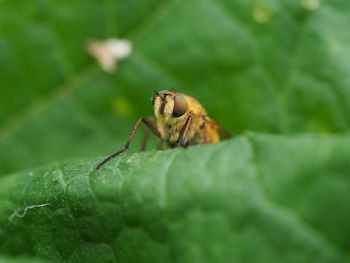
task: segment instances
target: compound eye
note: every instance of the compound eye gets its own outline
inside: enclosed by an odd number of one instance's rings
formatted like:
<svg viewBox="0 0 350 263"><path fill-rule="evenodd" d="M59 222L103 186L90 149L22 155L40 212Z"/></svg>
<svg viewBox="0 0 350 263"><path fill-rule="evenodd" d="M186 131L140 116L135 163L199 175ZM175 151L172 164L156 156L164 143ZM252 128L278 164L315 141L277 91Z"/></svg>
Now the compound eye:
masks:
<svg viewBox="0 0 350 263"><path fill-rule="evenodd" d="M186 112L187 108L187 103L185 99L180 95L176 95L174 100L174 104L173 113L172 113L174 117L179 117L183 115Z"/></svg>

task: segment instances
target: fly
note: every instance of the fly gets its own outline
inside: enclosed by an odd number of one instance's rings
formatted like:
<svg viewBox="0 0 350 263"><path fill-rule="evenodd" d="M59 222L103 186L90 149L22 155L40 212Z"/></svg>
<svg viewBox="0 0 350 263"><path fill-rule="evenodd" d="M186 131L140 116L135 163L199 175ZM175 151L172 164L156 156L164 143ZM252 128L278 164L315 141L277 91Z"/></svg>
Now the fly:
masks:
<svg viewBox="0 0 350 263"><path fill-rule="evenodd" d="M206 111L202 105L194 98L185 94L166 90L164 91L156 92L152 98L152 102L154 109L155 118L140 118L134 126L126 143L123 148L107 157L96 166L96 170L99 170L105 163L129 149L130 144L132 141L140 124L144 123L147 128L143 137L141 150L145 149L149 131L150 131L161 140L161 148L166 149L180 147L185 148L192 145L217 143L223 138L231 137L231 134L208 116Z"/></svg>

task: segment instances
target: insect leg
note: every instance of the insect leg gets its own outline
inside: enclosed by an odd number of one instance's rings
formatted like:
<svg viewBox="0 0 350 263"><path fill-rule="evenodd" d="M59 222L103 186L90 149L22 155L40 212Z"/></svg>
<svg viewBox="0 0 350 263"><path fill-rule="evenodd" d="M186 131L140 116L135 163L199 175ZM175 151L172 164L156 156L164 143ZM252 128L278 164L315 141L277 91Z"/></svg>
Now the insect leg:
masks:
<svg viewBox="0 0 350 263"><path fill-rule="evenodd" d="M146 147L148 138L149 136L149 129L147 128L145 128L143 134L142 142L141 144L140 151L144 151Z"/></svg>
<svg viewBox="0 0 350 263"><path fill-rule="evenodd" d="M186 137L192 121L192 115L189 115L189 116L186 121L182 129L181 130L178 142L181 147L186 147L185 142Z"/></svg>
<svg viewBox="0 0 350 263"><path fill-rule="evenodd" d="M209 140L208 137L208 132L206 123L204 121L203 128L203 143L206 144L207 144Z"/></svg>
<svg viewBox="0 0 350 263"><path fill-rule="evenodd" d="M143 119L144 124L148 127L144 130L143 139L142 137L142 142L141 146L140 151L144 151L146 147L148 138L149 132L150 131L156 136L160 138L161 136L157 128L156 122L153 117L151 117L147 119Z"/></svg>
<svg viewBox="0 0 350 263"><path fill-rule="evenodd" d="M151 117L147 119L143 118L142 117L142 121L154 135L160 138L161 137L160 132L159 132L155 121L154 118Z"/></svg>
<svg viewBox="0 0 350 263"><path fill-rule="evenodd" d="M129 146L132 141L133 140L137 130L142 121L155 135L160 137L160 133L159 132L154 125L154 122L151 121L144 118L140 118L136 123L133 128L128 139L126 143L122 149L112 154L102 161L96 166L95 170L99 170L105 163L122 153L128 149L129 149Z"/></svg>

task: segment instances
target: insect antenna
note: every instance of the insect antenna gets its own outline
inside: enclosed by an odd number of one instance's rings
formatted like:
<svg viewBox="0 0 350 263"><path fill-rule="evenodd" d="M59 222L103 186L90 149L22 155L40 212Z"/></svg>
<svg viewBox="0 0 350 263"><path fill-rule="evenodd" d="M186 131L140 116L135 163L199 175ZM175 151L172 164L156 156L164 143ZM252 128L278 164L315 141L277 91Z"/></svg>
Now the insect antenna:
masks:
<svg viewBox="0 0 350 263"><path fill-rule="evenodd" d="M156 91L154 91L155 95L156 95L162 99L162 98L158 92Z"/></svg>

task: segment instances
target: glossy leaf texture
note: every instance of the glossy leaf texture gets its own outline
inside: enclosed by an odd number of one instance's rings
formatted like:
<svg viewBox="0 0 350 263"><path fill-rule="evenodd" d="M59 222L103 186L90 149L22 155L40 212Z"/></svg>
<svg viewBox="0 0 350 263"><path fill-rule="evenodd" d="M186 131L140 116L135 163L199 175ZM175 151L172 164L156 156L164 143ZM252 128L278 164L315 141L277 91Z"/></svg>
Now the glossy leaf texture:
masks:
<svg viewBox="0 0 350 263"><path fill-rule="evenodd" d="M350 188L349 168L350 164L350 138L336 136L326 139L315 136L295 136L291 137L253 134L248 134L219 144L193 147L186 150L181 149L151 152L122 156L97 172L93 170L95 159L55 164L25 173L14 174L1 179L0 200L0 249L9 254L24 254L42 257L52 262L281 262L341 262L348 262L350 238L350 202L348 195Z"/></svg>
<svg viewBox="0 0 350 263"><path fill-rule="evenodd" d="M4 1L0 4L0 262L160 262L345 262L350 261L350 135L350 52L350 2L343 0L322 1L316 0L161 0L30 0ZM140 134L132 144L132 150L109 163L99 172L93 170L98 161L124 144L133 125L138 118L152 115L151 97L154 90L176 90L189 94L201 102L211 117L235 135L233 139L213 145L203 145L182 149L157 151L155 138L146 152L131 154L139 148ZM115 73L105 73L86 51L86 44L93 39L120 38L130 40L134 46L131 56L119 63Z"/></svg>

